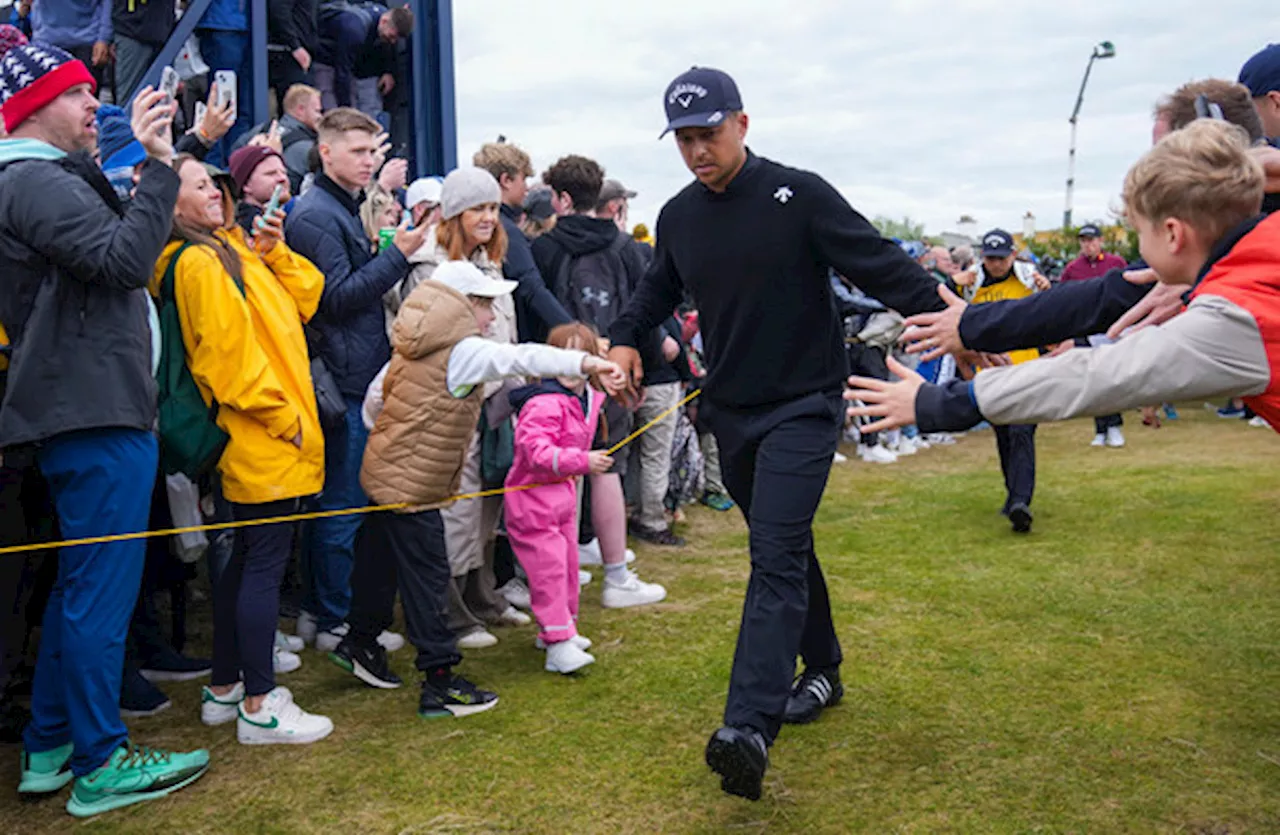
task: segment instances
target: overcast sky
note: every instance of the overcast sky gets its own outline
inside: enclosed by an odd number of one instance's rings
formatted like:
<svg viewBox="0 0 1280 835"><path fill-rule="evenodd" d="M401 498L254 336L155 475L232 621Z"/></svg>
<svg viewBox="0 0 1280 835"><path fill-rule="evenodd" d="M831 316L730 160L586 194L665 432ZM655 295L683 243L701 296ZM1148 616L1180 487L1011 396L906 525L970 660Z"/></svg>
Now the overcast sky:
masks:
<svg viewBox="0 0 1280 835"><path fill-rule="evenodd" d="M1042 229L1060 226L1064 200L1070 113L1093 44L1113 40L1118 56L1095 63L1080 119L1074 220L1105 219L1116 204L1125 170L1150 144L1151 109L1156 99L1187 81L1212 76L1234 79L1243 61L1269 41L1280 41L1280 2L1273 0L889 0L873 4L848 0L650 0L641 3L594 0L457 0L454 12L460 162L501 133L530 152L538 172L566 152L590 155L640 196L632 202L631 221L652 223L663 203L691 179L670 139L656 140L664 124L661 98L668 81L693 64L719 67L735 77L752 121L748 141L754 152L825 176L865 215L912 216L934 234L953 229L961 213L973 214L983 229L999 225L1018 232L1029 209Z"/></svg>

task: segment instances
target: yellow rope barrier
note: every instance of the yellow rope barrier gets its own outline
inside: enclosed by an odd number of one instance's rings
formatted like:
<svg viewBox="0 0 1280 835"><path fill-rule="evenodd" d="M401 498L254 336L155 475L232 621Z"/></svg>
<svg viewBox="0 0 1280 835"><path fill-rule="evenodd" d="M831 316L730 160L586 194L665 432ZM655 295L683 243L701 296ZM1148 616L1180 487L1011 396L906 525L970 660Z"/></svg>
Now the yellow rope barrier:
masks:
<svg viewBox="0 0 1280 835"><path fill-rule="evenodd" d="M272 524L297 522L344 516L405 509L414 505L407 503L392 504L326 511L317 511L270 518L217 523L195 526L101 536L51 542L36 543L0 548L0 556L56 548L108 543L200 532L208 532ZM661 413L608 450L608 455L613 455L701 394L701 389L691 392L674 405ZM545 484L533 484L492 489L454 496L443 501L451 502L502 495L538 488Z"/></svg>

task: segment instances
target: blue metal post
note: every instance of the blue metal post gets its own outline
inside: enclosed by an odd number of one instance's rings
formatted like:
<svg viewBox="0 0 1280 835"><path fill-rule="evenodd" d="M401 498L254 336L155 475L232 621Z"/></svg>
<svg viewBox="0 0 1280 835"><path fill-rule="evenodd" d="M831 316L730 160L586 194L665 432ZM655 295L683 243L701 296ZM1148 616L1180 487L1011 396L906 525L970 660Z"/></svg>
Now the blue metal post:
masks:
<svg viewBox="0 0 1280 835"><path fill-rule="evenodd" d="M249 65L252 78L254 124L266 123L269 117L268 36L267 0L251 0L249 11L249 21L251 37L251 46Z"/></svg>
<svg viewBox="0 0 1280 835"><path fill-rule="evenodd" d="M435 174L444 174L457 167L457 150L452 19L451 0L412 0L409 4L415 15L415 26L411 38L412 60L411 109L414 128L413 140L416 175L420 177Z"/></svg>
<svg viewBox="0 0 1280 835"><path fill-rule="evenodd" d="M138 90L148 86L154 87L158 85L163 67L171 65L175 60L213 0L192 0L187 5L186 10L166 43L140 81L137 89L129 92L129 99L122 107L127 112L131 112L132 102Z"/></svg>

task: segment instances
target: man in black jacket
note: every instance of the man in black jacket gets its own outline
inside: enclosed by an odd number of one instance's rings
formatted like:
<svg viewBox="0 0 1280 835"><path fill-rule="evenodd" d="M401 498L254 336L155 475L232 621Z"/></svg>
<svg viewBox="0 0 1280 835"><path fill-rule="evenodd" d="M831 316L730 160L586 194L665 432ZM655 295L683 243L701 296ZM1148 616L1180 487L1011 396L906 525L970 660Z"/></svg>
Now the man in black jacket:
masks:
<svg viewBox="0 0 1280 835"><path fill-rule="evenodd" d="M643 377L643 364L636 347L690 292L699 311L708 369L700 407L719 442L725 483L748 519L752 565L725 712L725 725L709 741L705 756L726 792L758 800L770 745L784 721L809 722L842 695L838 671L842 656L832 621L825 581L814 550L812 521L824 490L842 423L841 392L847 370L842 327L832 299L829 271L834 269L889 306L907 314L940 308L935 281L895 244L886 240L821 177L755 156L745 145L748 122L735 82L720 70L695 67L671 82L664 97L668 125L685 162L697 179L664 205L657 223L657 248L652 265L623 314L612 325L610 358L627 370L634 389ZM791 686L797 653L805 660L805 673Z"/></svg>
<svg viewBox="0 0 1280 835"><path fill-rule="evenodd" d="M518 339L522 342L543 342L552 327L569 322L571 318L563 306L549 290L533 256L529 239L520 227L524 201L528 193L527 179L534 174L529 156L521 149L511 143L497 142L484 144L473 158L473 164L488 171L499 183L502 202L500 209L502 223L508 239L508 248L503 264L504 279L519 282L514 296L517 312Z"/></svg>
<svg viewBox="0 0 1280 835"><path fill-rule="evenodd" d="M319 125L319 148L323 169L312 188L297 200L285 223L286 242L294 251L310 260L325 276L325 287L317 314L311 324L319 338L318 351L334 377L348 405L345 430L326 436L325 487L319 501L320 510L336 510L362 506L368 503L358 479L367 435L361 414L366 388L391 355L381 300L384 294L410 273L407 257L422 245L428 229L398 228L392 245L376 256L359 217L359 206L374 175L377 123L367 116L347 107L326 112ZM314 521L306 553L310 584L298 629L298 634L324 651L334 650L345 632L344 622L350 606L350 576L361 516L342 516Z"/></svg>
<svg viewBox="0 0 1280 835"><path fill-rule="evenodd" d="M85 66L54 46L31 44L13 49L0 66L0 99L9 140L0 141L0 265L7 282L0 300L0 321L12 341L12 357L0 417L0 445L7 461L33 458L50 486L63 537L77 539L146 530L158 459L157 440L151 432L157 412L146 288L171 227L180 180L170 166L174 151L169 137L173 108L160 93L145 91L133 104L133 130L148 155L134 198L126 210L91 157L96 144L94 81ZM20 792L53 793L77 777L67 809L80 817L153 797L198 778L208 768L208 752L140 756L120 718L118 706L126 632L138 596L146 543L135 540L60 549L58 578L47 604L32 699L32 720L25 733Z"/></svg>
<svg viewBox="0 0 1280 835"><path fill-rule="evenodd" d="M532 242L532 253L538 272L549 280L552 292L572 317L605 332L629 298L644 272L644 263L631 238L620 231L612 220L594 216L603 181L604 170L594 161L576 154L560 158L542 177L551 190L551 204L559 217L555 227ZM667 594L661 585L643 582L627 566L625 548L625 502L622 481L629 465L628 448L614 456L614 466L606 473L591 476L589 483L592 527L601 543L601 560L603 564L602 603L608 609L659 603ZM608 438L594 438L596 450L610 449L629 435L633 426L633 414L612 401L605 408ZM669 459L671 438L668 432L666 441ZM645 341L656 349L655 337Z"/></svg>

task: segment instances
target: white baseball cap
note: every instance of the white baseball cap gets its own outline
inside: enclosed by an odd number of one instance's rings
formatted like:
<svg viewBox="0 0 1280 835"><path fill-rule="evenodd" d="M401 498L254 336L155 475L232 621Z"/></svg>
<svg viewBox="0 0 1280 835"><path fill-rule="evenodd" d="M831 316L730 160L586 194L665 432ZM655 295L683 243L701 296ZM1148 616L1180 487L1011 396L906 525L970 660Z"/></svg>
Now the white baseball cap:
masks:
<svg viewBox="0 0 1280 835"><path fill-rule="evenodd" d="M431 275L431 280L441 283L466 296L493 298L511 294L517 288L517 282L490 278L470 261L449 261L440 265Z"/></svg>
<svg viewBox="0 0 1280 835"><path fill-rule="evenodd" d="M424 201L437 206L441 201L443 180L437 176L417 179L407 187L405 198L405 205L411 209Z"/></svg>

